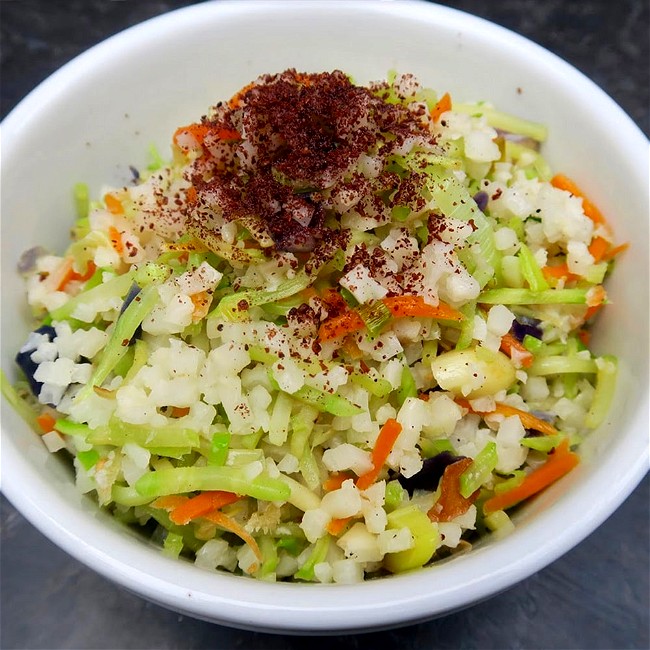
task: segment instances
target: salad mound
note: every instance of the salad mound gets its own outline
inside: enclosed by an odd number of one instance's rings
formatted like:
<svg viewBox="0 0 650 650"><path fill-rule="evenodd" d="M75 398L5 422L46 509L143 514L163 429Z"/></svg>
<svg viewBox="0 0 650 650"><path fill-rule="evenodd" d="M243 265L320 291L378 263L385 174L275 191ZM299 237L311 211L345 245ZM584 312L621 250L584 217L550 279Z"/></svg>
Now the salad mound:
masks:
<svg viewBox="0 0 650 650"><path fill-rule="evenodd" d="M169 163L153 150L153 162L124 187L105 187L93 202L85 184L74 187L78 213L68 250L61 256L34 248L21 259L29 303L39 323L15 357L23 375L12 387L3 375L3 393L39 433L49 450L71 456L78 486L121 521L139 528L173 557L186 557L207 570L224 570L264 580L349 583L422 567L470 548L475 540L512 531L511 512L577 466L579 442L605 419L615 388L616 358L596 355L588 348L592 318L608 302L603 283L620 251L604 217L567 176L553 173L540 153L545 127L501 112L488 103L463 104L421 86L413 75L391 73L387 80L361 87L340 71L313 74L288 71L259 77L227 101L217 103L199 121L176 129Z"/></svg>

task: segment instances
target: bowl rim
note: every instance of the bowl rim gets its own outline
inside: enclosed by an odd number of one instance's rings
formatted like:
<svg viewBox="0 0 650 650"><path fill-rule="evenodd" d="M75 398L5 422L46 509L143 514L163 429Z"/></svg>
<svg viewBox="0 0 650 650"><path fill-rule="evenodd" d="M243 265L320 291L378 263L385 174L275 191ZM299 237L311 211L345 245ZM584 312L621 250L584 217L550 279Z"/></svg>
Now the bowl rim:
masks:
<svg viewBox="0 0 650 650"><path fill-rule="evenodd" d="M195 617L235 627L287 633L320 633L388 628L424 620L449 613L496 594L547 565L572 548L609 517L640 482L648 470L648 441L640 436L647 429L648 397L647 392L630 427L638 435L624 439L619 453L634 460L610 492L584 509L584 493L596 487L596 477L617 467L613 458L606 459L600 472L558 499L551 510L540 513L534 520L494 546L476 549L462 559L464 580L454 582L461 558L413 573L354 585L267 584L247 578L208 572L177 560L171 560L145 544L138 545L97 518L79 510L57 494L47 493L48 482L38 474L26 485L23 477L35 474L29 463L12 443L2 445L2 490L13 505L43 534L78 560L123 587L157 603ZM1 123L7 158L24 125L36 116L51 93L65 93L66 85L109 56L113 47L129 48L139 39L175 29L179 22L200 21L204 15L225 19L252 11L309 11L333 6L329 0L225 0L192 5L157 16L121 32L88 49L54 73L24 98ZM535 43L503 27L459 10L417 0L378 1L358 0L339 0L337 9L344 12L373 11L397 18L420 18L446 26L462 24L464 30L488 32L554 66L612 116L623 135L642 156L647 148L647 139L622 109L592 81L565 61ZM524 557L513 552L524 542L534 541L551 521L563 518L574 523L542 547L531 545L532 551ZM2 426L16 426L17 418L2 414ZM435 592L429 589L433 578L441 585ZM484 571L486 560L491 564L489 573ZM53 502L57 505L56 517L50 507Z"/></svg>

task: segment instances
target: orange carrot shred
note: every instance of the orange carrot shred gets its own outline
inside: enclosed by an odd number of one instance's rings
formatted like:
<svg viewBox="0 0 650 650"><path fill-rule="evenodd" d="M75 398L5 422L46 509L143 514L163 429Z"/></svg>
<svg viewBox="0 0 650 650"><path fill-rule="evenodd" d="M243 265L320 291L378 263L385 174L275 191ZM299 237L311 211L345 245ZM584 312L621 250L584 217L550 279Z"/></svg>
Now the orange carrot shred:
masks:
<svg viewBox="0 0 650 650"><path fill-rule="evenodd" d="M202 144L205 137L209 130L207 125L199 123L195 123L177 128L173 136L173 142L184 151L187 151L187 147L182 146L177 142L180 135L187 134L191 135L199 144Z"/></svg>
<svg viewBox="0 0 650 650"><path fill-rule="evenodd" d="M590 201L574 181L563 174L556 174L550 181L553 186L559 189L569 192L575 196L582 199L582 205L585 215L591 219L596 224L601 224L606 226L607 222L605 218L598 208Z"/></svg>
<svg viewBox="0 0 650 650"><path fill-rule="evenodd" d="M547 280L552 279L564 279L568 281L579 280L579 276L570 272L566 263L553 266L545 266L541 269L544 276Z"/></svg>
<svg viewBox="0 0 650 650"><path fill-rule="evenodd" d="M589 252L594 259L595 263L600 262L610 247L610 245L608 241L602 237L596 235L593 239L588 248Z"/></svg>
<svg viewBox="0 0 650 650"><path fill-rule="evenodd" d="M113 247L117 253L121 255L123 253L124 247L121 234L118 229L113 226L109 226L108 231L109 238Z"/></svg>
<svg viewBox="0 0 650 650"><path fill-rule="evenodd" d="M342 484L347 480L354 479L354 475L352 473L344 472L337 472L332 474L325 480L323 484L323 488L326 492L330 492L341 488Z"/></svg>
<svg viewBox="0 0 650 650"><path fill-rule="evenodd" d="M506 333L501 340L500 350L512 358L517 358L521 364L521 366L526 368L532 365L534 358L533 354L523 346L515 336L510 333Z"/></svg>
<svg viewBox="0 0 650 650"><path fill-rule="evenodd" d="M114 194L108 193L104 197L104 201L108 210L112 214L119 215L124 213L124 209L122 203Z"/></svg>
<svg viewBox="0 0 650 650"><path fill-rule="evenodd" d="M39 426L43 433L47 433L53 431L56 423L56 419L49 413L45 412L39 415L36 419Z"/></svg>
<svg viewBox="0 0 650 650"><path fill-rule="evenodd" d="M170 519L175 523L181 525L187 524L192 520L219 509L240 499L240 496L231 492L219 491L205 491L181 504L172 510L170 514Z"/></svg>
<svg viewBox="0 0 650 650"><path fill-rule="evenodd" d="M223 528L235 534L248 544L253 551L260 564L262 563L263 557L260 548L255 540L242 526L233 519L218 510L215 510L205 515L205 518Z"/></svg>
<svg viewBox="0 0 650 650"><path fill-rule="evenodd" d="M183 495L166 495L156 499L150 504L152 508L163 509L169 511L173 510L178 507L187 502L189 498Z"/></svg>
<svg viewBox="0 0 650 650"><path fill-rule="evenodd" d="M603 261L608 261L612 259L629 248L629 243L624 243L620 245L609 249L603 256Z"/></svg>
<svg viewBox="0 0 650 650"><path fill-rule="evenodd" d="M347 311L347 312L326 320L320 325L318 337L323 341L329 340L351 333L361 330L365 327L363 319L354 311Z"/></svg>
<svg viewBox="0 0 650 650"><path fill-rule="evenodd" d="M431 117L434 122L438 122L442 114L452 109L452 105L451 96L446 92L438 101L431 111Z"/></svg>
<svg viewBox="0 0 650 650"><path fill-rule="evenodd" d="M176 418L184 417L184 416L188 415L190 411L190 407L172 407L171 412L171 417Z"/></svg>
<svg viewBox="0 0 650 650"><path fill-rule="evenodd" d="M591 337L591 333L587 330L583 329L580 329L577 333L577 335L579 339L585 346L589 346Z"/></svg>
<svg viewBox="0 0 650 650"><path fill-rule="evenodd" d="M342 518L337 518L330 520L326 527L328 532L335 537L340 535L347 525L353 518L352 516L348 517Z"/></svg>
<svg viewBox="0 0 650 650"><path fill-rule="evenodd" d="M485 514L509 508L541 491L562 477L574 468L579 462L578 455L570 451L568 440L564 439L549 456L546 462L524 478L521 484L507 491L497 494L485 501L483 508Z"/></svg>
<svg viewBox="0 0 650 650"><path fill-rule="evenodd" d="M389 455L396 441L402 430L402 425L394 419L390 417L381 428L378 436L372 451L371 458L373 464L373 468L358 478L355 484L359 490L364 490L374 483Z"/></svg>
<svg viewBox="0 0 650 650"><path fill-rule="evenodd" d="M428 512L428 517L435 522L448 522L465 513L477 498L479 494L478 490L468 497L463 497L460 492L460 476L473 462L471 458L464 458L451 464L446 467L440 482L440 496L438 500Z"/></svg>
<svg viewBox="0 0 650 650"><path fill-rule="evenodd" d="M413 295L403 295L392 297L384 298L383 301L394 317L406 317L410 316L435 318L445 320L461 321L465 318L462 313L454 309L442 301L436 306L428 304L421 296Z"/></svg>
<svg viewBox="0 0 650 650"><path fill-rule="evenodd" d="M555 435L559 433L554 426L530 413L502 403L496 403L494 411L480 411L473 409L469 401L464 399L459 398L455 400L457 404L473 412L483 416L495 414L500 414L506 417L509 417L514 415L518 416L525 429L533 429L547 435Z"/></svg>
<svg viewBox="0 0 650 650"><path fill-rule="evenodd" d="M604 303L600 303L600 304L589 306L586 311L584 317L584 321L586 321L592 318L602 309Z"/></svg>

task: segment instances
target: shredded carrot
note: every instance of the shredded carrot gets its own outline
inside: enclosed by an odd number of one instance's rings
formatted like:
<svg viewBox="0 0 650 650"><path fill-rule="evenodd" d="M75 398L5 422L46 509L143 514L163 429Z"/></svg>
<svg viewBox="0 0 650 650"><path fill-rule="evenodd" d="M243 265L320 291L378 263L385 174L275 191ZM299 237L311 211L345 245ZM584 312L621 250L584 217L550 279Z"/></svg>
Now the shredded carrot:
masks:
<svg viewBox="0 0 650 650"><path fill-rule="evenodd" d="M91 261L87 262L86 272L81 274L74 271L73 264L73 260L68 257L57 271L61 276L56 287L55 291L64 291L66 286L71 282L75 281L84 282L88 280L94 273L96 269L96 265Z"/></svg>
<svg viewBox="0 0 650 650"><path fill-rule="evenodd" d="M596 307L600 306L604 303L607 296L604 287L601 285L597 285L588 291L587 295L587 299L586 303L588 307Z"/></svg>
<svg viewBox="0 0 650 650"><path fill-rule="evenodd" d="M383 301L394 317L406 317L410 316L421 317L427 317L445 320L461 321L465 318L462 313L454 309L442 301L436 306L428 304L421 296L411 295L403 295L392 297L384 298Z"/></svg>
<svg viewBox="0 0 650 650"><path fill-rule="evenodd" d="M604 303L600 303L600 304L589 306L586 311L584 317L584 321L586 321L592 318L602 309Z"/></svg>
<svg viewBox="0 0 650 650"><path fill-rule="evenodd" d="M606 253L610 247L610 243L604 238L599 236L595 236L592 240L588 248L589 252L592 256L594 258L594 262L597 263L601 261Z"/></svg>
<svg viewBox="0 0 650 650"><path fill-rule="evenodd" d="M342 484L347 480L354 479L354 475L352 473L344 472L337 472L332 474L325 480L323 484L323 488L326 492L330 492L341 488Z"/></svg>
<svg viewBox="0 0 650 650"><path fill-rule="evenodd" d="M349 517L332 519L327 525L327 532L336 537L340 535L347 525L353 518L352 516Z"/></svg>
<svg viewBox="0 0 650 650"><path fill-rule="evenodd" d="M173 143L184 151L187 151L187 147L182 146L177 142L180 135L187 134L191 135L199 144L202 144L206 134L208 133L209 129L207 125L200 123L195 123L177 128L173 136Z"/></svg>
<svg viewBox="0 0 650 650"><path fill-rule="evenodd" d="M601 212L586 196L573 180L562 174L556 174L550 181L553 186L557 188L568 192L582 199L582 205L585 215L591 219L596 224L607 226L607 221Z"/></svg>
<svg viewBox="0 0 650 650"><path fill-rule="evenodd" d="M512 358L518 359L522 367L529 367L533 364L534 357L532 353L524 347L516 337L510 333L506 333L501 340L500 350Z"/></svg>
<svg viewBox="0 0 650 650"><path fill-rule="evenodd" d="M190 499L183 495L166 495L156 499L150 504L152 508L163 509L169 511L176 509L188 501Z"/></svg>
<svg viewBox="0 0 650 650"><path fill-rule="evenodd" d="M170 514L170 519L175 523L181 525L187 524L194 519L204 516L213 511L235 502L241 498L240 496L231 492L219 491L205 491L179 505L172 510Z"/></svg>
<svg viewBox="0 0 650 650"><path fill-rule="evenodd" d="M212 299L212 294L206 291L202 291L189 296L194 306L194 309L192 315L192 322L196 323L202 320L208 313Z"/></svg>
<svg viewBox="0 0 650 650"><path fill-rule="evenodd" d="M442 114L452 109L452 102L449 93L445 93L438 101L431 111L431 117L434 122L438 122Z"/></svg>
<svg viewBox="0 0 650 650"><path fill-rule="evenodd" d="M123 253L124 247L121 234L118 229L113 226L109 226L108 230L108 234L112 245L116 252L121 255Z"/></svg>
<svg viewBox="0 0 650 650"><path fill-rule="evenodd" d="M371 460L373 464L373 468L358 478L355 484L359 490L364 490L374 483L377 478L395 443L402 430L402 425L395 419L389 418L381 428L371 454Z"/></svg>
<svg viewBox="0 0 650 650"><path fill-rule="evenodd" d="M409 295L386 297L382 300L394 318L415 317L424 317L456 321L463 321L464 315L441 301L437 306L427 304L421 296ZM342 313L327 319L321 325L319 331L319 338L325 341L359 331L365 327L365 323L356 311L348 309L346 304L342 305L329 291L323 298L326 303L334 305L336 310L345 309ZM340 301L344 300L339 296Z"/></svg>
<svg viewBox="0 0 650 650"><path fill-rule="evenodd" d="M237 130L224 128L219 128L216 132L218 139L226 141L236 141L241 140L241 134Z"/></svg>
<svg viewBox="0 0 650 650"><path fill-rule="evenodd" d="M556 280L564 279L568 281L578 280L580 277L570 272L566 263L553 266L545 266L541 269L544 276L547 280L555 279Z"/></svg>
<svg viewBox="0 0 650 650"><path fill-rule="evenodd" d="M186 416L190 412L190 408L188 407L172 407L171 412L171 417L176 418L178 418Z"/></svg>
<svg viewBox="0 0 650 650"><path fill-rule="evenodd" d="M612 259L629 248L629 243L624 243L620 245L609 249L603 256L603 261L608 261Z"/></svg>
<svg viewBox="0 0 650 650"><path fill-rule="evenodd" d="M228 101L228 105L230 109L235 109L241 106L243 98L248 91L255 86L255 82L251 82L245 86L240 90Z"/></svg>
<svg viewBox="0 0 650 650"><path fill-rule="evenodd" d="M459 516L464 514L478 497L479 489L467 498L462 496L460 492L460 477L468 468L473 462L471 458L464 458L451 464L446 467L440 482L440 496L438 500L428 512L429 518L435 522L448 522Z"/></svg>
<svg viewBox="0 0 650 650"><path fill-rule="evenodd" d="M42 433L47 433L54 430L54 427L56 423L56 419L49 413L43 411L36 419Z"/></svg>
<svg viewBox="0 0 650 650"><path fill-rule="evenodd" d="M215 510L205 515L205 518L223 528L235 534L247 543L253 551L260 564L262 563L263 557L260 549L254 538L239 524L233 519L224 514L218 510Z"/></svg>
<svg viewBox="0 0 650 650"><path fill-rule="evenodd" d="M115 195L111 193L107 193L104 197L104 201L108 210L112 214L117 215L124 214L124 209L122 203Z"/></svg>
<svg viewBox="0 0 650 650"><path fill-rule="evenodd" d="M185 193L186 197L186 201L188 205L193 205L197 202L198 196L196 188L192 185L187 188Z"/></svg>
<svg viewBox="0 0 650 650"><path fill-rule="evenodd" d="M546 462L524 478L521 484L511 489L496 495L485 501L483 508L485 514L489 514L498 510L504 510L511 507L537 493L552 484L578 465L579 461L578 455L570 451L568 440L564 439L549 456Z"/></svg>
<svg viewBox="0 0 650 650"><path fill-rule="evenodd" d="M480 411L473 409L469 401L461 398L455 400L457 404L473 412L483 416L495 414L500 414L506 417L509 417L514 415L518 416L524 428L538 431L547 435L555 435L559 433L554 426L530 413L503 403L496 403L494 411Z"/></svg>
<svg viewBox="0 0 650 650"><path fill-rule="evenodd" d="M365 324L362 318L355 311L348 311L334 317L329 318L322 323L320 327L318 336L322 341L326 341L358 331L364 328Z"/></svg>
<svg viewBox="0 0 650 650"><path fill-rule="evenodd" d="M591 337L591 333L587 330L583 329L580 329L577 334L577 335L580 340L585 346L589 346L590 341Z"/></svg>

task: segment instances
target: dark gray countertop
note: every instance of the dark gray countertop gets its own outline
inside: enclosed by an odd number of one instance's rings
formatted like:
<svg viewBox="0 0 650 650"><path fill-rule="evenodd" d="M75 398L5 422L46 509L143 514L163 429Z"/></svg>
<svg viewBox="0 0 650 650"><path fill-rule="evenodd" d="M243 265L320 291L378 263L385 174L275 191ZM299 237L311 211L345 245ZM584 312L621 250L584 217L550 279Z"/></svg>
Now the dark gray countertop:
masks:
<svg viewBox="0 0 650 650"><path fill-rule="evenodd" d="M37 532L3 497L1 501L1 555L0 648L161 648L277 649L294 648L354 648L385 645L406 650L430 648L644 649L650 647L649 602L650 549L649 482L647 478L615 514L581 544L548 567L499 596L455 614L426 623L380 633L311 638L261 634L230 629L180 616L127 593L68 556ZM645 0L586 0L579 2L556 0L496 0L489 2L458 0L441 3L481 15L528 37L570 61L610 94L648 135L650 129L648 53L649 5ZM148 18L192 2L180 0L70 0L66 2L2 0L0 7L3 117L26 93L61 65L105 37Z"/></svg>

